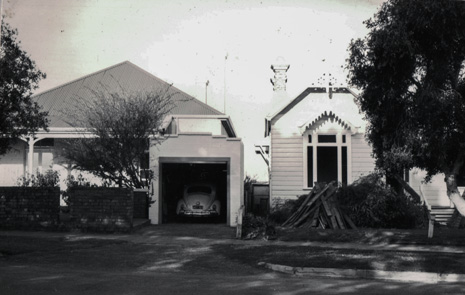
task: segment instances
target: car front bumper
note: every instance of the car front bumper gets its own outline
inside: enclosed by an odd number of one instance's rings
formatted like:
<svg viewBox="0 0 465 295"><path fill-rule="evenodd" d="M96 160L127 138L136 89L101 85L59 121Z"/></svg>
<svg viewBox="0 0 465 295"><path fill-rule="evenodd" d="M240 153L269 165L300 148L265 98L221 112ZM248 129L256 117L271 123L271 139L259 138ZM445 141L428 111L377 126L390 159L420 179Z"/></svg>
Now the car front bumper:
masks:
<svg viewBox="0 0 465 295"><path fill-rule="evenodd" d="M208 217L219 216L218 212L214 211L180 211L178 214L178 216L195 217Z"/></svg>

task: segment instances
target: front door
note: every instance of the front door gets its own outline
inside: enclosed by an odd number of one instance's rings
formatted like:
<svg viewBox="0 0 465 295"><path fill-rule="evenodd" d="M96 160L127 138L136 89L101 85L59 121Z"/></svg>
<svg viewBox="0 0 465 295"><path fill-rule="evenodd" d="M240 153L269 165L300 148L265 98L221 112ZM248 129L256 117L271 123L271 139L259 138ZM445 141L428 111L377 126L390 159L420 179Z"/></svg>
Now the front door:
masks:
<svg viewBox="0 0 465 295"><path fill-rule="evenodd" d="M338 168L337 147L335 146L328 147L326 146L322 147L323 146L317 147L317 182L324 182L328 183L332 181L338 181Z"/></svg>

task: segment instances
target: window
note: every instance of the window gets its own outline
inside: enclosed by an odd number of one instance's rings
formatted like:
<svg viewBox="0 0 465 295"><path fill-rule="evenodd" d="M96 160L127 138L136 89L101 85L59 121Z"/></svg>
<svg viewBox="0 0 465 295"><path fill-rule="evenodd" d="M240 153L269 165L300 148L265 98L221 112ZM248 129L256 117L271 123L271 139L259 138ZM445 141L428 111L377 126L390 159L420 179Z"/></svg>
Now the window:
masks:
<svg viewBox="0 0 465 295"><path fill-rule="evenodd" d="M318 142L321 143L336 143L336 135L318 135Z"/></svg>
<svg viewBox="0 0 465 295"><path fill-rule="evenodd" d="M52 168L53 164L53 152L51 149L45 148L40 148L40 147L34 149L33 161L33 174L36 174L37 172L42 173ZM28 150L26 150L25 167L26 171L28 171L28 165L27 158Z"/></svg>
<svg viewBox="0 0 465 295"><path fill-rule="evenodd" d="M149 168L149 160L150 162L149 156L149 152L147 151L139 160L140 177L142 182L146 182L147 186L151 179L151 171Z"/></svg>
<svg viewBox="0 0 465 295"><path fill-rule="evenodd" d="M305 187L312 188L315 182L324 182L328 183L332 181L336 181L346 185L349 180L349 156L350 134L344 130L341 133L333 134L326 133L320 134L308 130L304 135L305 140L304 144L305 162L306 164L304 168L305 180ZM317 140L312 140L312 138Z"/></svg>
<svg viewBox="0 0 465 295"><path fill-rule="evenodd" d="M312 187L313 185L313 168L310 169L310 167L313 167L313 146L307 146L307 187Z"/></svg>

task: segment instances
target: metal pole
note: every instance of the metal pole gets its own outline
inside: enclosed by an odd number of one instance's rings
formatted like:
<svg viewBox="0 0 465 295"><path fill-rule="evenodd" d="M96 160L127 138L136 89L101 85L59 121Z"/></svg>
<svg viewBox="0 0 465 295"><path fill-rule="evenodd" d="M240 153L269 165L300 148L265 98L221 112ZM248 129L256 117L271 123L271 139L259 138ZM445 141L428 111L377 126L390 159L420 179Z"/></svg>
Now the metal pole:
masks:
<svg viewBox="0 0 465 295"><path fill-rule="evenodd" d="M205 103L208 104L207 97L208 90L209 80L206 81L205 96Z"/></svg>
<svg viewBox="0 0 465 295"><path fill-rule="evenodd" d="M227 52L225 56L224 67L224 114L226 114L226 62L228 58L228 54Z"/></svg>

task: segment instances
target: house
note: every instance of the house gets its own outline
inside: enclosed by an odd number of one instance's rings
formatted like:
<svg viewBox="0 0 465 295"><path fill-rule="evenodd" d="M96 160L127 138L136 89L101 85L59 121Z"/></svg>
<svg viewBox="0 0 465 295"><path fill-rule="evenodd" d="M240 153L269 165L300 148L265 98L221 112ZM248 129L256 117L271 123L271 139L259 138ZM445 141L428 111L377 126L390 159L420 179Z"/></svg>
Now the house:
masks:
<svg viewBox="0 0 465 295"><path fill-rule="evenodd" d="M366 123L355 101L356 94L349 88L337 83L337 79L329 74L323 75L316 84L309 86L295 97L290 98L286 91L288 64L280 63L271 66L274 72L273 85L273 110L265 119L265 138L269 138L269 144L256 145L257 152L261 154L269 164L270 201L271 205L277 204L287 199L308 193L312 188L315 182L325 182L336 181L343 184L350 184L361 177L375 170L375 163L371 148L365 137ZM449 209L452 205L447 196L445 183L440 175L434 177L431 183L426 184L422 182L425 175L424 171L414 169L408 173L406 180L419 194L423 195L430 206Z"/></svg>
<svg viewBox="0 0 465 295"><path fill-rule="evenodd" d="M155 175L150 191L153 203L149 210L149 217L153 225L173 221L177 202L182 196L182 188L190 182L200 181L210 183L216 186L216 191L222 207L221 221L232 226L236 224L236 214L243 203L243 145L235 130L230 118L206 104L171 86L172 96L174 107L164 121L161 144L151 144L146 165ZM66 114L76 98L85 100L94 98L92 91L103 85L107 89L122 88L126 91L135 91L168 88L169 84L161 80L130 62L126 61L33 96L43 110L48 111L49 131L40 130L34 134L16 141L8 153L0 157L0 186L14 186L18 178L28 173L33 174L51 169L60 172L62 185L66 176L82 173L72 169L72 164L58 155L64 139L75 138L85 136L85 129L70 126L67 122ZM92 177L86 173L84 177Z"/></svg>

